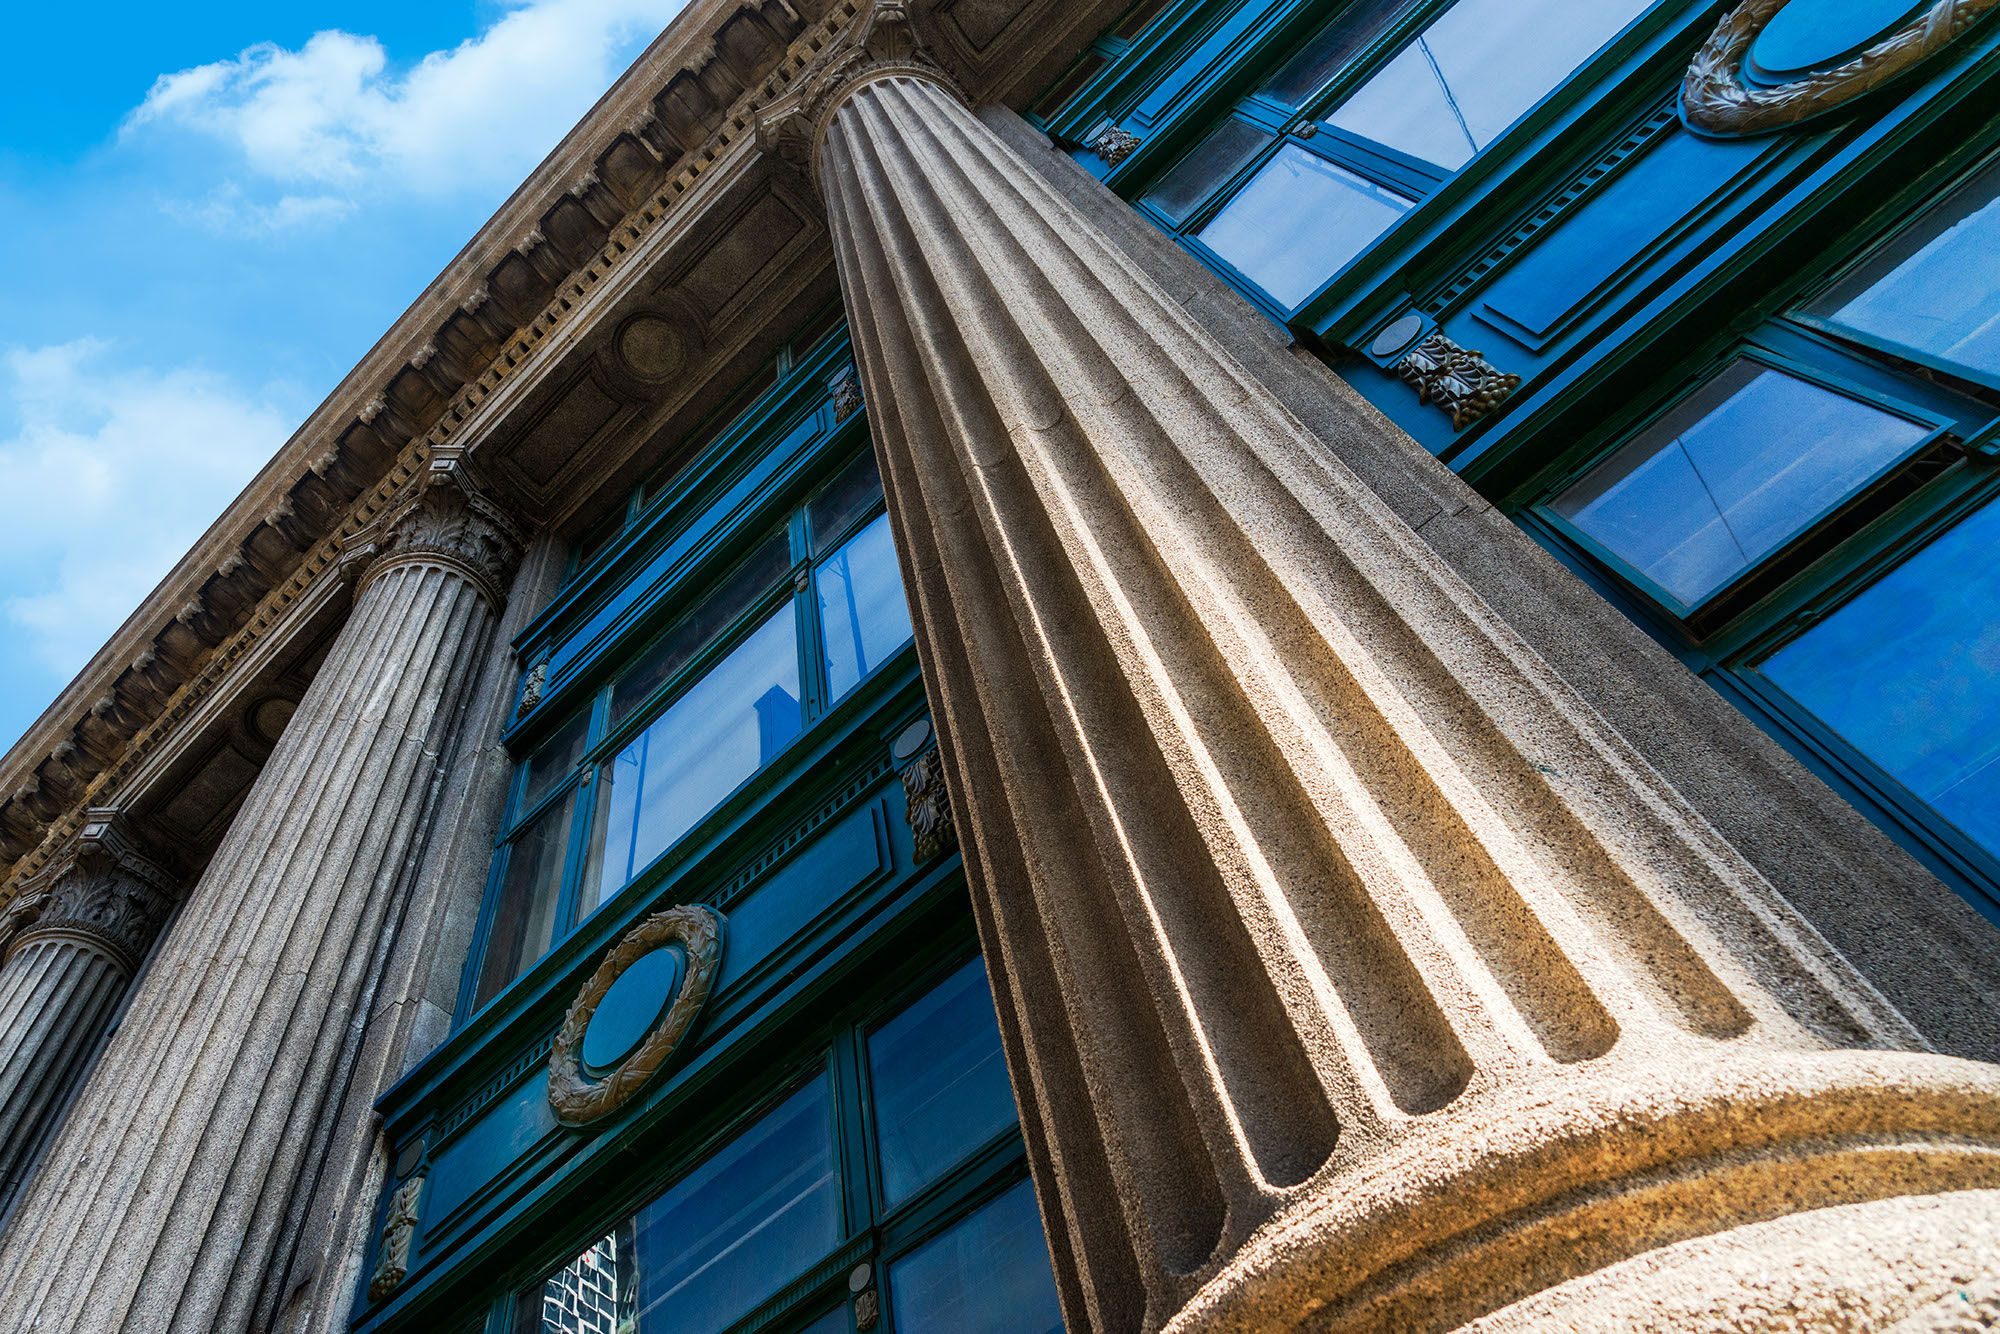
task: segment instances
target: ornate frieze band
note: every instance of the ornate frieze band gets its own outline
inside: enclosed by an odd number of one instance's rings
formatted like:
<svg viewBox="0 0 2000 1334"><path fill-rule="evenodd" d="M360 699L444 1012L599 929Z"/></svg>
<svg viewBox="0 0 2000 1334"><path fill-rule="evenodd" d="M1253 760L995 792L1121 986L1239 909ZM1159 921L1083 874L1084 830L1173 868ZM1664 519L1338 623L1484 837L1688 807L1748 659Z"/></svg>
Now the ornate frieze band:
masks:
<svg viewBox="0 0 2000 1334"><path fill-rule="evenodd" d="M1938 0L1846 61L1773 86L1758 86L1746 77L1744 67L1753 43L1786 5L1804 0L1748 0L1725 16L1689 65L1681 90L1682 119L1693 129L1713 135L1745 136L1786 128L1839 108L1887 84L1932 57L2000 3L1996 0Z"/></svg>

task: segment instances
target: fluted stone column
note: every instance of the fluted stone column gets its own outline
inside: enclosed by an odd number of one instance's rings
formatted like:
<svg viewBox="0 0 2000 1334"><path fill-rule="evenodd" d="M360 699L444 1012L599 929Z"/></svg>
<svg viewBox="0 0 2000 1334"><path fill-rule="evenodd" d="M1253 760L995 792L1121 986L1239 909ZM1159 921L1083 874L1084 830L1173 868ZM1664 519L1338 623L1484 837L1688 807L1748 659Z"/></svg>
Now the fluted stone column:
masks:
<svg viewBox="0 0 2000 1334"><path fill-rule="evenodd" d="M383 928L431 806L451 728L511 576L519 545L506 522L439 470L416 502L354 556L367 561L349 619L155 961L25 1197L0 1254L0 1330L224 1331L245 1329L254 1295L276 1265L287 1204L317 1168L301 1152L333 1096L356 1003L378 961Z"/></svg>
<svg viewBox="0 0 2000 1334"><path fill-rule="evenodd" d="M950 781L1066 1315L1073 1331L1526 1328L1862 1328L2000 1253L2000 1069L1921 1053L1916 1032L1385 505L964 105L912 32L902 4L877 0L760 129L765 146L808 164L821 186Z"/></svg>
<svg viewBox="0 0 2000 1334"><path fill-rule="evenodd" d="M49 1133L61 1117L67 1093L108 1027L133 977L172 910L177 880L167 869L143 855L120 826L115 810L91 810L72 846L23 889L0 928L5 963L0 965L0 1216L4 1216Z"/></svg>

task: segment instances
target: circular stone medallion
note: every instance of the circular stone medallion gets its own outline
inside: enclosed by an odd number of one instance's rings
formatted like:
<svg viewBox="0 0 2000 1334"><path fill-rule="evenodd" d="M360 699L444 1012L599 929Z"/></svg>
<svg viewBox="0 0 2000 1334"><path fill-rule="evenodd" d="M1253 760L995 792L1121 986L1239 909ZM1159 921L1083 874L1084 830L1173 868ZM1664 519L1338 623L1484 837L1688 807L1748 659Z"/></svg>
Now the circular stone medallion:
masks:
<svg viewBox="0 0 2000 1334"><path fill-rule="evenodd" d="M633 375L648 382L660 382L671 378L681 370L686 360L687 342L680 330L671 320L643 313L629 319L616 335L616 347L619 358Z"/></svg>
<svg viewBox="0 0 2000 1334"><path fill-rule="evenodd" d="M586 1028L581 1051L582 1063L587 1070L602 1071L613 1068L630 1055L655 1025L679 986L682 968L678 950L665 945L641 956L618 977L599 1003Z"/></svg>
<svg viewBox="0 0 2000 1334"><path fill-rule="evenodd" d="M1783 82L1817 68L1842 62L1897 28L1926 4L1903 0L1790 0L1771 20L1752 44L1745 70L1767 83Z"/></svg>

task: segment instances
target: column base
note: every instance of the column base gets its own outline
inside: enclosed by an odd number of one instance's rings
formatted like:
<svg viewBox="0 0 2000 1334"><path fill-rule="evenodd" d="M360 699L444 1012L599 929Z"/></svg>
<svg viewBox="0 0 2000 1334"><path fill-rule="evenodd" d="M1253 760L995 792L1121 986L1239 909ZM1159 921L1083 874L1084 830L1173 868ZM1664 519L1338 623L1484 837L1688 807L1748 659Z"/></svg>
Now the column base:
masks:
<svg viewBox="0 0 2000 1334"><path fill-rule="evenodd" d="M1478 1099L1421 1121L1400 1146L1369 1158L1367 1171L1322 1176L1256 1234L1163 1327L1172 1334L1308 1329L1333 1331L1881 1329L1953 1286L2000 1274L2000 1069L1928 1054L1843 1053L1750 1055L1694 1063L1676 1080L1661 1080L1658 1065L1605 1061L1560 1072L1499 1102Z"/></svg>

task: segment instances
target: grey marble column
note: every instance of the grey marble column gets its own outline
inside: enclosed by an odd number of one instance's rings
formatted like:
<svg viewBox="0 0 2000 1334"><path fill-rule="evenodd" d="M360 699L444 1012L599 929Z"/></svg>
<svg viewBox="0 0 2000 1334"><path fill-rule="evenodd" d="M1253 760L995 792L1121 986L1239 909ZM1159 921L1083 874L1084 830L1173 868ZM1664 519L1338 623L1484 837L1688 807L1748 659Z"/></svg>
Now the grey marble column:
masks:
<svg viewBox="0 0 2000 1334"><path fill-rule="evenodd" d="M0 965L0 1218L5 1216L50 1131L60 1121L69 1091L111 1022L134 975L172 909L176 883L170 871L144 856L121 828L115 810L92 810L72 846L23 889L0 928L5 963Z"/></svg>
<svg viewBox="0 0 2000 1334"><path fill-rule="evenodd" d="M438 787L440 762L511 575L519 544L506 521L465 489L452 471L436 466L420 496L353 554L366 564L350 618L155 960L29 1188L0 1253L0 1329L222 1332L246 1328L259 1285L275 1263L290 1202L317 1169L303 1152L324 1109L336 1098L347 1035Z"/></svg>
<svg viewBox="0 0 2000 1334"><path fill-rule="evenodd" d="M964 104L914 33L909 5L875 0L761 127L762 143L811 167L821 187L913 610L1066 1317L1073 1331L1532 1328L1796 1328L1797 1312L1832 1311L1865 1328L2000 1241L2000 1069L1929 1055L1906 1021L1396 515Z"/></svg>

